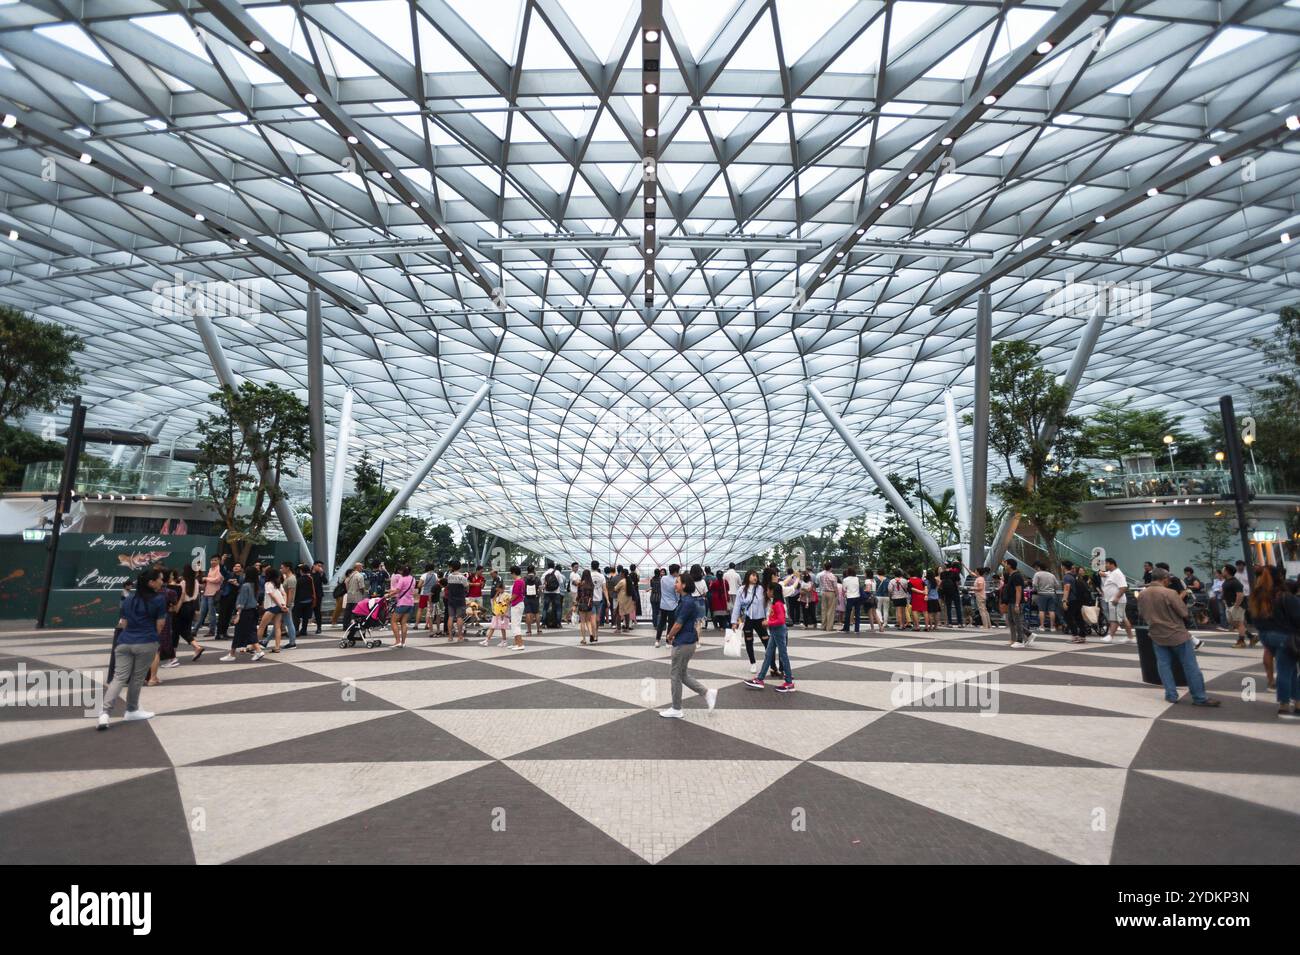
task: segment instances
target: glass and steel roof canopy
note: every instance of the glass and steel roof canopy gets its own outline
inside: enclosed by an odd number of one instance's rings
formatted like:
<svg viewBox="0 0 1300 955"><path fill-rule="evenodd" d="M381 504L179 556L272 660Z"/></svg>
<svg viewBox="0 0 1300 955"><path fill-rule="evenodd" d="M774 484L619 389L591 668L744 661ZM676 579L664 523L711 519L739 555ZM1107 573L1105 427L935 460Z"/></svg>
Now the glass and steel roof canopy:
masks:
<svg viewBox="0 0 1300 955"><path fill-rule="evenodd" d="M975 292L991 291L996 337L1030 338L1064 371L1085 317L1050 305L1063 282L1137 282L1150 309L1108 321L1077 398L1082 408L1115 398L1201 416L1221 393L1243 394L1260 367L1249 340L1268 331L1279 306L1294 302L1300 148L1289 122L1300 107L1300 2L940 3L827 0L666 1L647 45L643 5L625 0L387 0L242 4L234 0L0 1L0 195L0 300L83 333L92 425L127 427L165 415L164 445L205 413L214 378L190 316L165 306L174 283L240 282L256 305L214 318L236 373L306 391L305 298L310 284L323 290L329 419L352 387L356 401L355 447L383 457L390 480L407 474L488 375L494 391L415 498L412 506L500 533L545 553L638 561L741 558L795 533L873 506L870 481L805 394L812 380L888 470L916 469L937 489L951 485L943 439L943 389L970 408Z"/></svg>

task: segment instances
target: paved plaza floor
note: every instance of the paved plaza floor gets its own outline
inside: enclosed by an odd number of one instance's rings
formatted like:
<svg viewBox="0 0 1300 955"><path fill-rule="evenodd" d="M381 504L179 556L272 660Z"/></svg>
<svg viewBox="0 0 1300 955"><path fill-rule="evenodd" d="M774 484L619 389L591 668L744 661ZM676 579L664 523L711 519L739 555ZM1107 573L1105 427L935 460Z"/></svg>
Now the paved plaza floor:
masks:
<svg viewBox="0 0 1300 955"><path fill-rule="evenodd" d="M1210 635L1197 657L1220 709L1165 703L1160 688L1142 684L1135 645L1073 647L1062 637L1042 636L1031 649L1009 649L1001 632L846 634L793 630L789 645L798 692L786 695L744 687L749 661L724 658L719 633L707 630L691 671L720 694L715 712L687 690L684 720L657 716L668 700L668 656L645 627L580 647L574 630L549 631L520 652L415 635L407 649L340 649L333 629L260 662L221 663L215 642L201 660L162 671L163 687L145 689L141 704L157 717L95 733L78 698L0 707L0 863L818 863L1291 863L1300 832L1300 725L1277 720L1258 650L1234 649L1226 636ZM102 630L0 633L0 671L102 671L111 636Z"/></svg>

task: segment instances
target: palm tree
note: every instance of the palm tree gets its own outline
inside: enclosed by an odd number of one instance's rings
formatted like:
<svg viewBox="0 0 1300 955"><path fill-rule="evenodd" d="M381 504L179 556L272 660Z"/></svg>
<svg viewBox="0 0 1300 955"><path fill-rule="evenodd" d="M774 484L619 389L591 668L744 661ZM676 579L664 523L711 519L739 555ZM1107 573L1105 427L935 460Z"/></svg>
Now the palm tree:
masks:
<svg viewBox="0 0 1300 955"><path fill-rule="evenodd" d="M920 496L927 509L924 522L936 537L941 546L959 543L961 537L960 520L956 509L954 489L949 488L937 499L927 492L921 491Z"/></svg>

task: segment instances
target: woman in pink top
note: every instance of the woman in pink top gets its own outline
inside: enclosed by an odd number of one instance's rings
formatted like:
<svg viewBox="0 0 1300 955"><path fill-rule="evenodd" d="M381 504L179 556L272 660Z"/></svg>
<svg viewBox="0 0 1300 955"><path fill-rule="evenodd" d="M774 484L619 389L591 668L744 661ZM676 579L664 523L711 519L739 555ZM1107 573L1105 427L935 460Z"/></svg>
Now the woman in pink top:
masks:
<svg viewBox="0 0 1300 955"><path fill-rule="evenodd" d="M206 619L209 625L209 637L215 633L218 611L218 595L224 580L220 565L220 558L215 556L211 558L209 570L204 577L198 617L192 632L197 636Z"/></svg>
<svg viewBox="0 0 1300 955"><path fill-rule="evenodd" d="M397 572L390 580L386 596L396 598L392 622L392 629L394 636L393 648L403 648L406 644L409 620L414 608L415 600L416 580L411 574L409 565L400 565Z"/></svg>
<svg viewBox="0 0 1300 955"><path fill-rule="evenodd" d="M514 578L512 586L510 602L510 622L515 641L510 650L522 650L524 646L522 623L525 601L525 581L521 573L521 569L518 565L511 567L511 572Z"/></svg>

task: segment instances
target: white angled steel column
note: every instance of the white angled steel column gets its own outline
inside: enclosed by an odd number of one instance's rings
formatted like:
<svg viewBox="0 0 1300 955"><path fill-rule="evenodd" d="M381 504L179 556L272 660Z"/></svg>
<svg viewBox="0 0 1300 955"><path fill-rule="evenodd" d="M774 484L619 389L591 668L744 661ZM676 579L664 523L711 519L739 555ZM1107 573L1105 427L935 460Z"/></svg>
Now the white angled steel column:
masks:
<svg viewBox="0 0 1300 955"><path fill-rule="evenodd" d="M1109 312L1110 289L1106 289L1099 297L1093 311L1083 329L1069 368L1062 383L1067 391L1067 411L1093 353ZM1005 557L1022 515L1009 509L1004 515L990 550L990 556L999 561ZM1054 439L1057 426L1053 423L1045 426L1038 439L1047 445ZM1032 490L1032 478L1026 475L1026 487Z"/></svg>
<svg viewBox="0 0 1300 955"><path fill-rule="evenodd" d="M492 380L488 378L458 415L442 438L410 476L380 516L349 555L334 571L332 582L337 582L342 569L365 557L387 527L426 478L428 474L490 392Z"/></svg>
<svg viewBox="0 0 1300 955"><path fill-rule="evenodd" d="M960 531L961 553L963 566L969 566L970 513L955 403L951 389L945 389L944 396L948 446L956 509Z"/></svg>
<svg viewBox="0 0 1300 955"><path fill-rule="evenodd" d="M941 565L944 561L944 556L937 542L923 526L915 514L867 452L849 431L838 414L832 409L815 386L810 382L805 385L809 395L847 446L858 459L887 500L912 531L927 552Z"/></svg>
<svg viewBox="0 0 1300 955"><path fill-rule="evenodd" d="M220 383L234 390L238 389L239 383L225 355L215 327L208 316L200 310L195 310L193 317L203 345ZM274 507L279 521L287 539L298 546L302 561L312 564L312 553L302 533L291 505L285 496L277 495ZM254 461L264 482L268 480L265 461Z"/></svg>
<svg viewBox="0 0 1300 955"><path fill-rule="evenodd" d="M335 438L333 470L329 490L327 525L327 547L325 561L327 572L332 576L336 568L339 523L341 518L341 501L348 468L348 452L351 434L354 396L352 389L348 388L345 392Z"/></svg>

